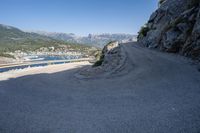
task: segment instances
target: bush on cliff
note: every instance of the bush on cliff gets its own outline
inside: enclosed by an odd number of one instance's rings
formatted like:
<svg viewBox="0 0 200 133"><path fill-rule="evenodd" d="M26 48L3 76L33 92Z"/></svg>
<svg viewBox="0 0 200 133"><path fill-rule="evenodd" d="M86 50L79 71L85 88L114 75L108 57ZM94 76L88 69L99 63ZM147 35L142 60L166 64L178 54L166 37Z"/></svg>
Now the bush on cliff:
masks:
<svg viewBox="0 0 200 133"><path fill-rule="evenodd" d="M98 60L94 63L93 67L96 67L101 66L104 60L104 55L102 54L99 59L100 60Z"/></svg>
<svg viewBox="0 0 200 133"><path fill-rule="evenodd" d="M160 5L166 0L159 0L159 5Z"/></svg>
<svg viewBox="0 0 200 133"><path fill-rule="evenodd" d="M140 31L138 33L138 38L142 37L146 37L149 30L150 30L148 26L145 24L145 25L141 27Z"/></svg>

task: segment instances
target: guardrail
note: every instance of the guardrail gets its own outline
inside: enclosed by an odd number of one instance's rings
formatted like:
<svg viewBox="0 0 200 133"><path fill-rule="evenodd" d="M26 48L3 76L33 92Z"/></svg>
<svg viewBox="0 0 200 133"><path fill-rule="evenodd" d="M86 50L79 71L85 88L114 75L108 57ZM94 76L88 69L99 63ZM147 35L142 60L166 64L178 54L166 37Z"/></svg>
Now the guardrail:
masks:
<svg viewBox="0 0 200 133"><path fill-rule="evenodd" d="M4 64L0 65L0 68L8 68L20 66L36 65L43 64L48 64L63 63L61 62L65 63L80 62L85 61L89 61L92 59L88 58L80 58L82 59L78 59L66 60L58 60L44 61L29 62L16 63Z"/></svg>

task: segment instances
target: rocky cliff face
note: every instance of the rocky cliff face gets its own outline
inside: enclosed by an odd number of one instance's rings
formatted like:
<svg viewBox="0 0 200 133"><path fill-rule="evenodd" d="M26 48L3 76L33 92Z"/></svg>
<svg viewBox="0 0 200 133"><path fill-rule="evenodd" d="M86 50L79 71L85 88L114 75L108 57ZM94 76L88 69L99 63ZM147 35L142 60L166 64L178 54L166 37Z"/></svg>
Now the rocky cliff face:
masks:
<svg viewBox="0 0 200 133"><path fill-rule="evenodd" d="M166 0L160 5L159 9L154 12L151 16L148 22L144 28L139 32L138 41L143 45L150 48L156 48L162 50L162 51L178 53L188 57L192 57L194 59L200 60L200 0Z"/></svg>

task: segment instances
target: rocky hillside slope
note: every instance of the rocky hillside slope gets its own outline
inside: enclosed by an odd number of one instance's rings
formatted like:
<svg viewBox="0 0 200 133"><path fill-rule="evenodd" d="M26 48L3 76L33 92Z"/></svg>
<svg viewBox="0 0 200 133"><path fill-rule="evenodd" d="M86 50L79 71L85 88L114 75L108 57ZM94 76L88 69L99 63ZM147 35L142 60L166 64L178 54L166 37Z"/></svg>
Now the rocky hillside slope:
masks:
<svg viewBox="0 0 200 133"><path fill-rule="evenodd" d="M168 52L178 53L185 56L190 57L194 59L200 60L200 5L200 1L198 0L162 0L159 9L154 12L151 16L147 24L143 27L142 27L138 37L138 42L143 45L150 48L155 48Z"/></svg>

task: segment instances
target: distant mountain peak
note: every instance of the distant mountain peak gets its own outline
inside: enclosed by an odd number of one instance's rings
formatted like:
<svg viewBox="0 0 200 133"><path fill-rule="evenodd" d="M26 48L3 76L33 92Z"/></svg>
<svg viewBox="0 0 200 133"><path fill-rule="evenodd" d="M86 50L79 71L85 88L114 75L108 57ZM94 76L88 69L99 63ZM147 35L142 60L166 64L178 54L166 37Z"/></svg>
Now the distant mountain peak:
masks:
<svg viewBox="0 0 200 133"><path fill-rule="evenodd" d="M120 33L110 34L112 33L95 34L88 34L88 36L78 36L73 33L67 33L49 32L45 32L37 31L35 33L47 36L52 38L55 39L69 42L76 43L86 44L92 46L104 48L102 47L104 46L111 41L127 42L128 41L136 41L136 35L135 35Z"/></svg>

